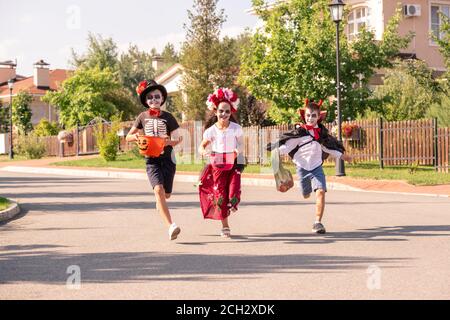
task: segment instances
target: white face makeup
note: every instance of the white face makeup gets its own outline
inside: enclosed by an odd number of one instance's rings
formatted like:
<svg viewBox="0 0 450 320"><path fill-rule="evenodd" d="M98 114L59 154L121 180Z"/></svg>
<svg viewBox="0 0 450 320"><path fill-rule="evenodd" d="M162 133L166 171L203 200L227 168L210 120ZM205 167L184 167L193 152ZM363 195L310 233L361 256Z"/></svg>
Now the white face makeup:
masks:
<svg viewBox="0 0 450 320"><path fill-rule="evenodd" d="M317 112L315 111L313 111L307 108L305 111L305 120L307 125L314 126L317 124L319 116Z"/></svg>
<svg viewBox="0 0 450 320"><path fill-rule="evenodd" d="M160 108L163 100L163 96L160 90L156 89L156 90L151 91L147 94L146 99L146 101L150 108Z"/></svg>
<svg viewBox="0 0 450 320"><path fill-rule="evenodd" d="M225 102L221 102L223 103L220 103L218 107L217 106L216 114L218 118L219 119L226 120L230 118L231 114L231 108L229 104Z"/></svg>

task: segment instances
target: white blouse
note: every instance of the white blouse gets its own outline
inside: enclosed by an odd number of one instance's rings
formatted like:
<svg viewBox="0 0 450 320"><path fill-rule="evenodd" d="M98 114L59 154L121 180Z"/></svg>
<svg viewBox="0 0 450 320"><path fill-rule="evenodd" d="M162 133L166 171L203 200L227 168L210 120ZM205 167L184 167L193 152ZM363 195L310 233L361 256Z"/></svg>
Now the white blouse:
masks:
<svg viewBox="0 0 450 320"><path fill-rule="evenodd" d="M229 153L233 151L238 148L238 139L243 136L243 131L241 126L231 121L227 129L221 130L215 125L212 126L205 130L203 134L203 138L211 142L212 151L220 153Z"/></svg>
<svg viewBox="0 0 450 320"><path fill-rule="evenodd" d="M323 151L329 154L333 157L339 159L342 155L342 153L336 150L332 150L325 147L318 142L313 139L314 134L313 130L309 130L311 136L306 136L287 140L285 144L281 145L279 148L280 154L287 154L293 150L298 146L304 145L294 154L293 161L297 166L309 171L311 171L323 164L322 157L322 151ZM310 142L311 140L315 141Z"/></svg>

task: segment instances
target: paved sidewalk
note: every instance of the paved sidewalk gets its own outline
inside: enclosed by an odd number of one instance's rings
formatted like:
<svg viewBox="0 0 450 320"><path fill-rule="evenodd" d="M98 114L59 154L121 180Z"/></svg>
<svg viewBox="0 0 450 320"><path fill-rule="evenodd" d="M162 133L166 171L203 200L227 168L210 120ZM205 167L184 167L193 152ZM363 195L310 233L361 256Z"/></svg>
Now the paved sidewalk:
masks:
<svg viewBox="0 0 450 320"><path fill-rule="evenodd" d="M327 176L327 181L334 190L378 192L401 193L436 196L450 197L450 185L422 186L417 186L411 185L403 181L393 180L375 180L359 179L348 177L343 177ZM111 173L106 176L120 178L136 178L140 174L145 174L145 169L139 169L107 168L67 167L50 165L51 163L56 162L83 159L94 158L98 155L90 155L92 156L56 158L54 157L35 160L15 161L6 161L0 162L0 169L11 166L18 167L26 167L37 168L74 170L88 172ZM273 175L251 174L244 173L242 177L245 182L249 185L270 186L274 185ZM183 182L194 182L198 176L199 172L187 172L177 171L177 178ZM46 173L50 173L49 170L36 170L32 171L28 170L23 172ZM138 175L129 175L134 173ZM101 174L96 176L102 176ZM119 174L126 173L123 175Z"/></svg>

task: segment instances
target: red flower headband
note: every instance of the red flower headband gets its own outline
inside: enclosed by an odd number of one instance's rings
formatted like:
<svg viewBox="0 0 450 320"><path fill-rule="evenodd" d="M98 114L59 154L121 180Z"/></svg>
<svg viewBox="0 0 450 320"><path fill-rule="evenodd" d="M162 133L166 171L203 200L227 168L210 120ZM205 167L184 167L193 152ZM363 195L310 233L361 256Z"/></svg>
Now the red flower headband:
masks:
<svg viewBox="0 0 450 320"><path fill-rule="evenodd" d="M217 88L214 93L209 95L206 102L207 105L209 110L215 110L221 102L227 102L230 104L232 113L237 112L240 100L235 92L228 88Z"/></svg>
<svg viewBox="0 0 450 320"><path fill-rule="evenodd" d="M146 89L148 85L148 81L146 80L144 80L140 82L136 88L136 91L139 96L145 89Z"/></svg>

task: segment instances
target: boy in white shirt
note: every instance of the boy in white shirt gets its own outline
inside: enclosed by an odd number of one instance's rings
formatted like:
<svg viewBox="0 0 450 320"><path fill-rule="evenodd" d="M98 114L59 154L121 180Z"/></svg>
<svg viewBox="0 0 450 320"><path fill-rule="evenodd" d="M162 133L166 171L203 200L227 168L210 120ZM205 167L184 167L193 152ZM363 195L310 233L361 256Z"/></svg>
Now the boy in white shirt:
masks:
<svg viewBox="0 0 450 320"><path fill-rule="evenodd" d="M268 145L268 150L272 151L277 149L281 155L288 154L297 167L297 172L300 182L300 187L304 198L308 199L313 191L316 193L316 219L313 225L312 232L323 234L327 231L322 223L325 204L326 181L322 166L323 162L323 153L329 154L335 158L351 162L353 161L352 157L344 154L345 149L341 143L335 138L329 134L327 129L320 123L326 117L326 111L320 111L322 100L316 103L307 99L305 104L305 108L299 111L304 124L296 126L295 130L284 134L277 143Z"/></svg>

